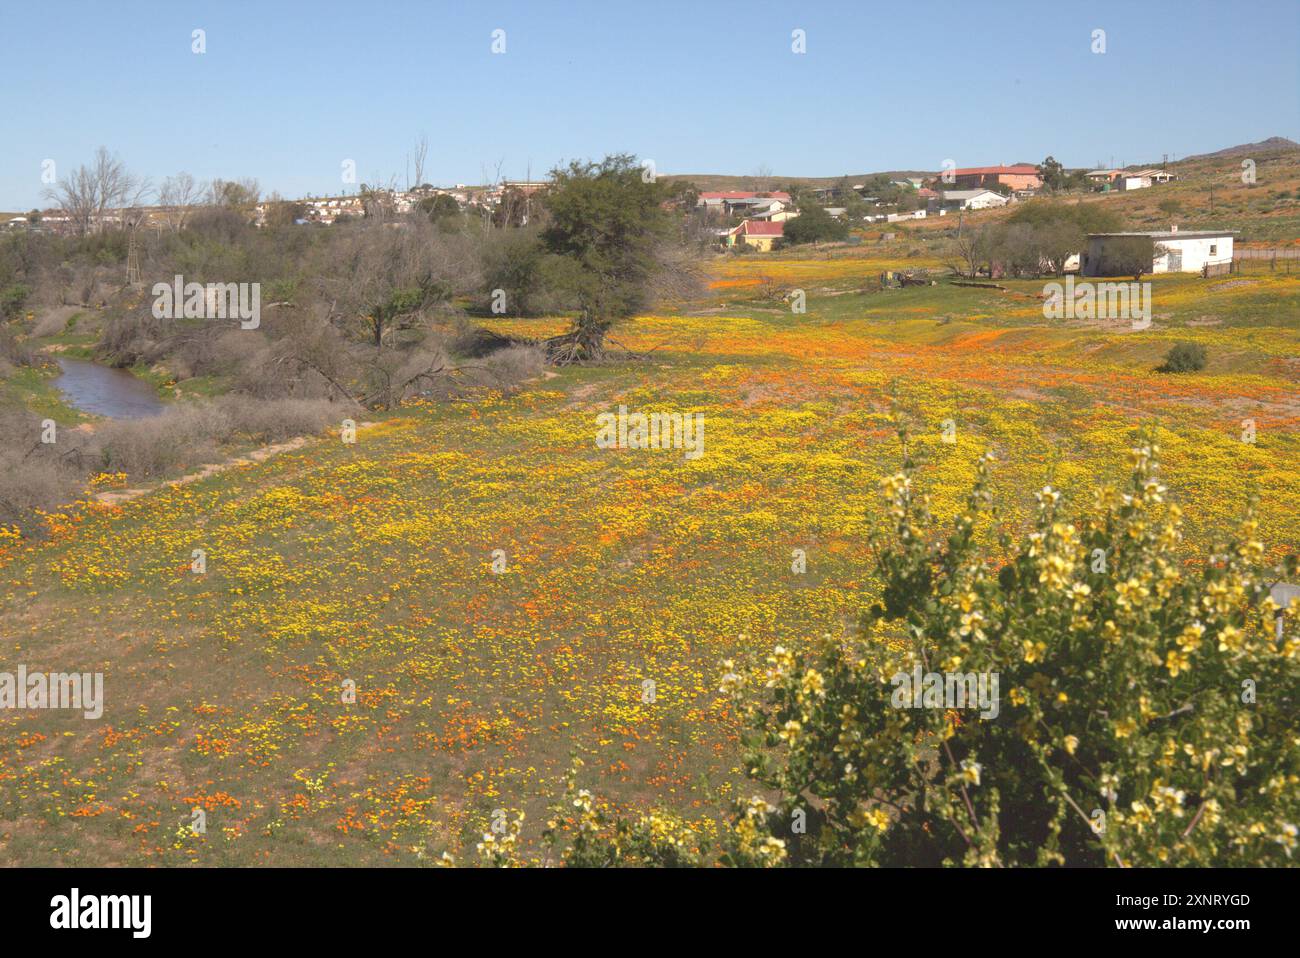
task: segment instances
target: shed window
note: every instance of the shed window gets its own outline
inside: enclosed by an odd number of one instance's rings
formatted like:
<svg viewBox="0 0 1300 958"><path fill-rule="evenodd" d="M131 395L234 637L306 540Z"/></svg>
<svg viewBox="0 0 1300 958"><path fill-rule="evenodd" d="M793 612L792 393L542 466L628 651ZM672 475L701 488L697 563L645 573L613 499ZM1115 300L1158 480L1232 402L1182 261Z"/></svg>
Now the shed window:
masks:
<svg viewBox="0 0 1300 958"><path fill-rule="evenodd" d="M1217 244L1211 244L1209 248L1209 255L1213 256L1217 254Z"/></svg>

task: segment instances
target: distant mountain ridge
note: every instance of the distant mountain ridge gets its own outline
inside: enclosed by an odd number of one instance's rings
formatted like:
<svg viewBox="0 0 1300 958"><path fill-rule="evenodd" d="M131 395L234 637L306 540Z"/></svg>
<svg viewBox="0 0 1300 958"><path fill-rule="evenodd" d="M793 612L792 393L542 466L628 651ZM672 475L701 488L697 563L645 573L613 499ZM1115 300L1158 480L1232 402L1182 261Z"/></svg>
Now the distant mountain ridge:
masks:
<svg viewBox="0 0 1300 958"><path fill-rule="evenodd" d="M820 177L745 174L660 174L664 180L688 180L704 191L745 190L760 190L764 184L768 190L779 190L790 183L813 188L831 186L846 177L850 182L860 182L872 176L884 175L893 178L922 177L927 179L937 175L936 171L908 170L887 170L876 172ZM1191 155L1178 159L1176 163L1248 155L1261 155L1274 152L1300 150L1300 144L1286 137L1273 136L1261 141L1227 147L1214 152Z"/></svg>
<svg viewBox="0 0 1300 958"><path fill-rule="evenodd" d="M1275 152L1286 150L1300 150L1300 144L1285 137L1274 136L1262 141L1228 147L1214 152L1187 156L1182 159L1186 161L1221 158L1252 154L1259 154Z"/></svg>
<svg viewBox="0 0 1300 958"><path fill-rule="evenodd" d="M660 179L690 181L703 191L749 190L779 190L790 184L813 188L833 186L843 178L847 178L851 183L859 183L871 177L883 175L893 178L921 177L929 178L938 174L932 171L906 170L891 170L870 173L848 174L823 177L815 177L771 175L693 174L660 174Z"/></svg>

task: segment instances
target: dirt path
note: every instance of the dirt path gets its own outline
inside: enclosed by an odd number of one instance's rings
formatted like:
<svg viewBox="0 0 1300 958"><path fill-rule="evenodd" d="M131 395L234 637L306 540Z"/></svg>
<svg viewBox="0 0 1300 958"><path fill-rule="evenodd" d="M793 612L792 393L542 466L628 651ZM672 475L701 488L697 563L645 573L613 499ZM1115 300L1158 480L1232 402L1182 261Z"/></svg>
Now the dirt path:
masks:
<svg viewBox="0 0 1300 958"><path fill-rule="evenodd" d="M243 455L219 463L205 464L196 471L175 479L149 486L99 492L92 497L95 502L110 506L120 504L161 489L185 485L238 466L260 463L274 456L301 448L313 437L301 436L283 442L259 447ZM357 432L376 426L376 422L357 423Z"/></svg>

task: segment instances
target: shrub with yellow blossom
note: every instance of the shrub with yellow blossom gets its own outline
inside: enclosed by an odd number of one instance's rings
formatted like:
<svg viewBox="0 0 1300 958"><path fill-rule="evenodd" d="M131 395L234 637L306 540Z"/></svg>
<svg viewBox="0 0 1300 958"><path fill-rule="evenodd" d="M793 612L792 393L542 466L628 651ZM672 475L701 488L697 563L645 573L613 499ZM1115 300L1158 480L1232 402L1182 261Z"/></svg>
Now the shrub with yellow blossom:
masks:
<svg viewBox="0 0 1300 958"><path fill-rule="evenodd" d="M651 810L631 820L601 806L589 791L577 787L576 776L583 763L578 758L569 773L564 797L552 807L552 816L543 835L544 840L565 867L686 867L702 865L707 845L686 820L665 810Z"/></svg>
<svg viewBox="0 0 1300 958"><path fill-rule="evenodd" d="M1094 508L1071 522L1053 488L1041 490L1035 528L1022 543L1003 532L997 544L980 530L998 527L986 483L992 456L983 457L967 505L944 536L914 486L917 465L905 454L903 471L883 481L888 529L876 536L872 552L885 585L881 600L866 612L859 637L827 641L803 659L780 647L749 677L728 661L722 689L746 706L751 728L746 769L770 794L742 805L734 821L728 861L736 864L1001 865L1286 865L1294 861L1300 806L1300 609L1279 610L1270 598L1270 585L1296 571L1293 558L1281 569L1265 569L1255 519L1248 514L1237 540L1215 547L1205 561L1187 565L1180 556L1180 515L1157 478L1156 447L1135 448L1128 486L1099 492ZM919 708L895 708L892 677L918 667L926 672L997 675L1003 703L992 717L945 702ZM765 686L757 703L746 690L754 684Z"/></svg>

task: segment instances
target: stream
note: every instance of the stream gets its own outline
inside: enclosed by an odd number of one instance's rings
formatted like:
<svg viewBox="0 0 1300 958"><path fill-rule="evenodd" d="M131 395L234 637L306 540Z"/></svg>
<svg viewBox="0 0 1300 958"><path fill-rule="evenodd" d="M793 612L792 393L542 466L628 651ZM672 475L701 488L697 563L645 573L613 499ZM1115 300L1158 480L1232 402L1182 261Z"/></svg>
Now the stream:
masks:
<svg viewBox="0 0 1300 958"><path fill-rule="evenodd" d="M160 414L166 408L151 385L126 371L79 359L57 357L57 362L62 371L53 383L63 394L69 404L85 412L116 419L134 419L145 418Z"/></svg>

